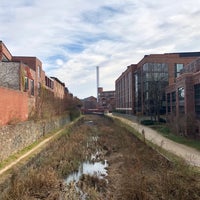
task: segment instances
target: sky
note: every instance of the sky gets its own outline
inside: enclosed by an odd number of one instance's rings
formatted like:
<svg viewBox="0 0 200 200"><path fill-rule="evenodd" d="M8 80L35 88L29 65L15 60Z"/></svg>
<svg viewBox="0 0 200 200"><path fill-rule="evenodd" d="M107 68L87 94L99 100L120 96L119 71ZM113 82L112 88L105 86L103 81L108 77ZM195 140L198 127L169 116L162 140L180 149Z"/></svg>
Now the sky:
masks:
<svg viewBox="0 0 200 200"><path fill-rule="evenodd" d="M40 59L43 64L43 69L48 77L54 76L64 83L71 93L81 99L91 96L96 96L96 67L99 66L99 78L100 86L106 91L115 89L115 81L129 65L138 63L145 55L149 54L200 51L200 1L196 0L93 0L16 0L12 1L4 0L0 0L0 37L13 56L34 56Z"/></svg>

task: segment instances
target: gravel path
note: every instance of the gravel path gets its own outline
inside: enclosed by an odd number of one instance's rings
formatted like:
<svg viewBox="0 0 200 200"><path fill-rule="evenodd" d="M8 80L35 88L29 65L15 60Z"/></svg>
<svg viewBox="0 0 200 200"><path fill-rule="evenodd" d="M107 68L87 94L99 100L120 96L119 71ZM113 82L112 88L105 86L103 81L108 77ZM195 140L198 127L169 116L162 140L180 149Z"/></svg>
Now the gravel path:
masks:
<svg viewBox="0 0 200 200"><path fill-rule="evenodd" d="M145 135L145 139L146 139L157 145L170 152L182 158L188 163L191 165L198 167L200 167L200 151L194 149L185 145L177 143L164 137L156 132L156 131L152 129L137 123L129 120L122 117L116 116L110 114L108 115L118 119L134 128L135 129L140 133Z"/></svg>

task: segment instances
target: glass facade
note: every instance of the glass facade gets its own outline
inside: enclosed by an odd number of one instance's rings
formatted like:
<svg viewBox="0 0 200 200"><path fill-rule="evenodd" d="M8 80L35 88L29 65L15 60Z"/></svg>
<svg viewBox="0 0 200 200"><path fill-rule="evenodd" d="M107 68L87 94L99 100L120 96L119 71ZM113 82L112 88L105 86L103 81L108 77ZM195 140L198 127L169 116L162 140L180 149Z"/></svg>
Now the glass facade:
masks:
<svg viewBox="0 0 200 200"><path fill-rule="evenodd" d="M175 64L175 77L179 77L180 75L180 73L184 66L183 64Z"/></svg>
<svg viewBox="0 0 200 200"><path fill-rule="evenodd" d="M183 113L184 115L185 111L185 108L184 104L186 103L184 103L185 97L185 92L184 87L180 87L179 89L178 87L178 92L179 106L179 113Z"/></svg>
<svg viewBox="0 0 200 200"><path fill-rule="evenodd" d="M165 88L168 84L168 65L165 63L145 63L143 66L142 70L143 88L143 102L145 106L144 110L146 114L158 113L163 114L166 112Z"/></svg>
<svg viewBox="0 0 200 200"><path fill-rule="evenodd" d="M167 95L167 110L169 114L171 112L171 108L170 101L171 103L170 99L170 95L171 96L169 92Z"/></svg>
<svg viewBox="0 0 200 200"><path fill-rule="evenodd" d="M171 93L172 97L172 111L175 115L176 113L176 92L175 91Z"/></svg>
<svg viewBox="0 0 200 200"><path fill-rule="evenodd" d="M143 111L142 110L141 95L141 78L140 71L137 71L134 75L135 84L134 82L135 88L135 98L134 105L136 113L139 112Z"/></svg>

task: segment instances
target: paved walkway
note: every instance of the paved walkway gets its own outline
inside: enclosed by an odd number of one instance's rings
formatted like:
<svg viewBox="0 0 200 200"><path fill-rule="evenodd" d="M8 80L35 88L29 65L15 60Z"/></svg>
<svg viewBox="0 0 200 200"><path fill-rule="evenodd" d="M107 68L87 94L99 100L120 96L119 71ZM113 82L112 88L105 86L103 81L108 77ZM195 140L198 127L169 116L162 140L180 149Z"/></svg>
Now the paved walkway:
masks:
<svg viewBox="0 0 200 200"><path fill-rule="evenodd" d="M144 134L146 139L157 145L170 152L182 158L188 163L191 165L198 167L200 167L200 151L194 149L185 145L177 143L164 137L156 132L156 131L152 129L137 123L132 120L129 120L125 118L119 116L111 115L113 114L108 114L108 115L118 119L132 127L140 133L142 134L142 131Z"/></svg>

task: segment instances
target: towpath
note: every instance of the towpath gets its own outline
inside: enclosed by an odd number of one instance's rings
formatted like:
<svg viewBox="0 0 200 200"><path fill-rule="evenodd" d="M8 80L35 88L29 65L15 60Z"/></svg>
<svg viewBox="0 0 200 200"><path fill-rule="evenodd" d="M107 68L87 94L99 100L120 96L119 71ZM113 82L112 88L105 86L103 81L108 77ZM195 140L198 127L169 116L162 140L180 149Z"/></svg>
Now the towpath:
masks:
<svg viewBox="0 0 200 200"><path fill-rule="evenodd" d="M136 121L127 119L119 116L111 115L113 114L107 114L111 117L116 118L123 122L123 123L127 124L132 127L140 133L145 135L145 139L146 139L168 151L182 158L188 163L193 166L200 167L200 151L182 144L180 144L168 139L157 133L158 132L148 127L137 123Z"/></svg>
<svg viewBox="0 0 200 200"><path fill-rule="evenodd" d="M60 130L54 134L47 138L46 138L42 141L36 146L24 154L20 156L20 157L15 160L14 160L10 163L0 170L0 176L7 171L13 167L17 164L24 159L28 157L32 154L36 152L37 150L41 148L51 140L54 138L64 130L65 129L62 129Z"/></svg>

